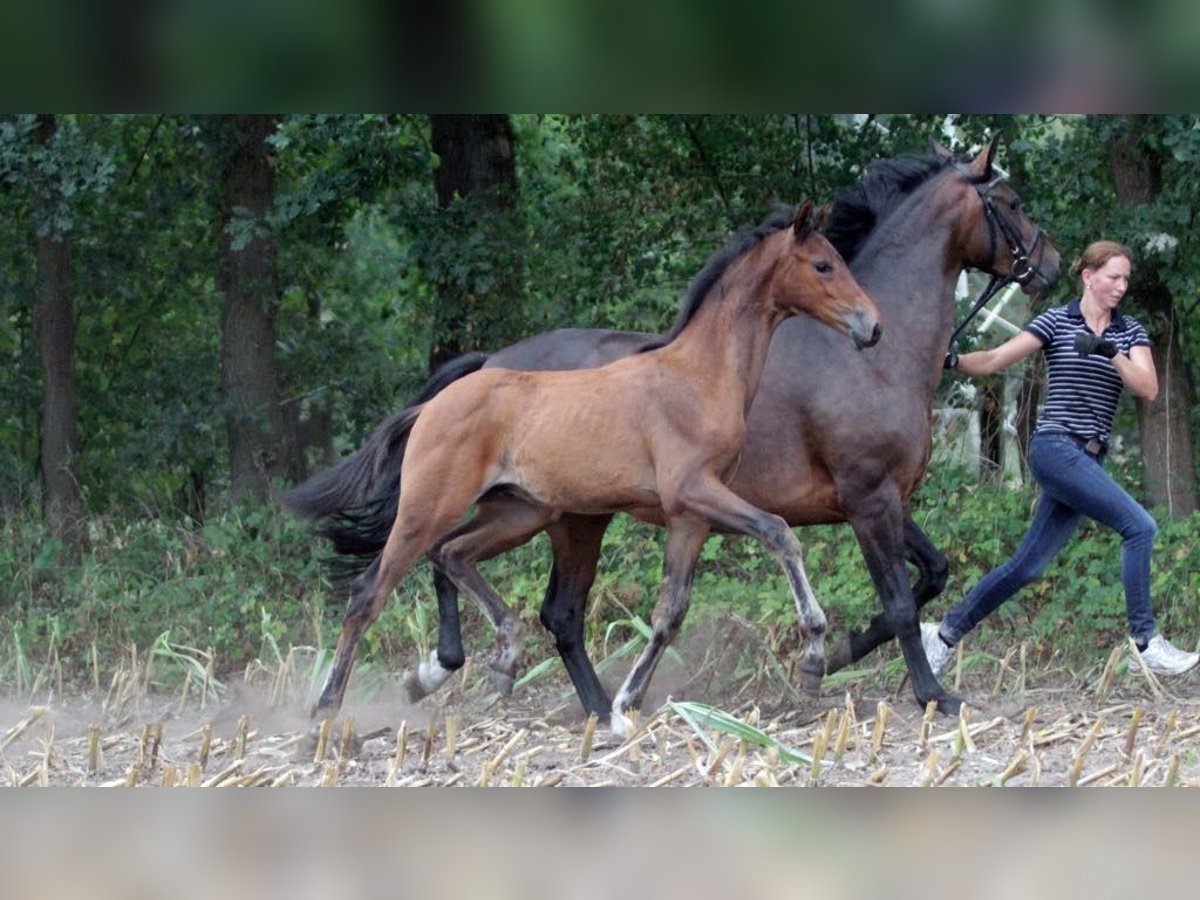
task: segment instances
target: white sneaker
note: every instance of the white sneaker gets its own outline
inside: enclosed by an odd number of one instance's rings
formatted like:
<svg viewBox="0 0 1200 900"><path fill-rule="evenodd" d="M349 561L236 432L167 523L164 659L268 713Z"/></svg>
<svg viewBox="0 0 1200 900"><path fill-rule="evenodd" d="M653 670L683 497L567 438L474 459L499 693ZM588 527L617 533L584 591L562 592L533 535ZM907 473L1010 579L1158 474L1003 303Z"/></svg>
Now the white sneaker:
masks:
<svg viewBox="0 0 1200 900"><path fill-rule="evenodd" d="M945 670L955 653L954 648L948 646L940 639L938 626L931 623L924 622L920 625L923 648L930 666L935 676L939 676Z"/></svg>
<svg viewBox="0 0 1200 900"><path fill-rule="evenodd" d="M1177 648L1164 638L1161 633L1156 633L1149 641L1146 649L1134 655L1129 664L1129 672L1141 672L1143 662L1150 672L1162 675L1176 675L1184 673L1196 666L1200 659L1200 654L1184 651Z"/></svg>

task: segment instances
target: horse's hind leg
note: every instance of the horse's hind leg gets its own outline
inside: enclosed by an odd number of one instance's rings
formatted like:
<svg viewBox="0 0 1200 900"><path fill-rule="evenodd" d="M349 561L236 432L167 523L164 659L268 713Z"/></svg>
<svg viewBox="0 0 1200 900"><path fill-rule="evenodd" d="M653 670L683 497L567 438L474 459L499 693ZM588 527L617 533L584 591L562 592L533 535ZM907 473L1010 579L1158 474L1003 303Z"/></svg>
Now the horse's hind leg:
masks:
<svg viewBox="0 0 1200 900"><path fill-rule="evenodd" d="M944 589L948 572L948 562L946 557L911 518L906 515L904 525L904 541L908 561L918 569L918 580L912 587L914 603L918 611L931 600L941 594ZM860 659L896 635L883 612L874 615L865 631L850 631L831 649L827 672L832 673Z"/></svg>
<svg viewBox="0 0 1200 900"><path fill-rule="evenodd" d="M494 685L504 694L510 693L518 671L521 656L520 623L496 592L479 574L474 564L493 557L525 543L549 524L556 515L554 511L518 502L506 502L482 504L478 515L438 544L431 553L437 567L461 590L480 604L496 629L496 656L491 664ZM452 616L454 625L458 626L457 609ZM451 618L448 609L445 618Z"/></svg>
<svg viewBox="0 0 1200 900"><path fill-rule="evenodd" d="M330 671L320 696L312 711L314 719L334 716L341 707L361 637L380 614L391 592L420 556L457 523L471 502L473 487L463 479L448 479L444 482L430 485L427 491L435 493L447 484L454 484L455 490L443 490L437 503L429 503L426 490L402 493L397 515L383 550L367 569L354 581Z"/></svg>
<svg viewBox="0 0 1200 900"><path fill-rule="evenodd" d="M710 531L708 524L701 520L688 517L669 520L668 531L660 596L652 617L653 630L650 640L624 682L612 704L611 727L614 734L626 738L632 733L632 723L626 714L629 710L640 707L651 677L666 648L676 637L688 610L692 577L702 546Z"/></svg>
<svg viewBox="0 0 1200 900"><path fill-rule="evenodd" d="M437 646L427 660L420 660L416 668L405 678L406 692L410 701L415 702L440 688L465 662L465 652L463 648L458 603L458 589L451 579L434 563L433 568L433 581L438 603L439 617L438 640Z"/></svg>
<svg viewBox="0 0 1200 900"><path fill-rule="evenodd" d="M930 700L936 700L938 708L944 713L957 714L962 701L944 689L933 674L922 645L914 600L905 567L905 516L895 484L887 483L872 491L857 493L843 492L852 502L843 501L862 550L870 574L883 606L883 618L888 628L899 640L917 702L923 706Z"/></svg>
<svg viewBox="0 0 1200 900"><path fill-rule="evenodd" d="M587 598L595 577L603 536L612 517L607 515L565 515L548 529L554 555L554 563L540 614L541 623L554 635L557 649L575 688L585 712L607 720L611 709L611 703L587 654L584 633L584 620Z"/></svg>

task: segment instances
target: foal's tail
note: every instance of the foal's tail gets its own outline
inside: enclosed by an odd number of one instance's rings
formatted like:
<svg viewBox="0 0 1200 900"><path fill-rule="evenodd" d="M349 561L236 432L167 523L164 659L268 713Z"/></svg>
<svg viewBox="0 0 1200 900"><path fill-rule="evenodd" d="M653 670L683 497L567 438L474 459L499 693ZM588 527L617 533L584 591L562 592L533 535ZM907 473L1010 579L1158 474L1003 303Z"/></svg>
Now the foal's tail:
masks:
<svg viewBox="0 0 1200 900"><path fill-rule="evenodd" d="M410 403L380 424L358 450L330 468L317 473L282 496L281 501L286 508L298 516L315 521L317 532L331 541L337 557L334 562L335 576L348 579L364 570L382 550L395 519L399 500L401 467L408 436L424 404L453 382L481 368L489 357L483 353L468 353L445 364L434 373Z"/></svg>

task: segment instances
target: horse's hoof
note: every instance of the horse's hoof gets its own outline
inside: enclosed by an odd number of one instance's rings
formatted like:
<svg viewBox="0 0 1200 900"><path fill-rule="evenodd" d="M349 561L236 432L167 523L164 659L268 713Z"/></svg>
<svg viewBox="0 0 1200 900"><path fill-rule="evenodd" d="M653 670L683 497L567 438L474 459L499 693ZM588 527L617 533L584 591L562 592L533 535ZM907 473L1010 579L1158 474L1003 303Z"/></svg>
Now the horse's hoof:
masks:
<svg viewBox="0 0 1200 900"><path fill-rule="evenodd" d="M959 714L964 701L959 697L949 692L945 692L931 699L936 699L937 708L940 713L947 715L956 716ZM925 701L922 706L927 705L928 701Z"/></svg>
<svg viewBox="0 0 1200 900"><path fill-rule="evenodd" d="M409 672L404 678L403 683L408 702L417 703L429 694L424 686L420 678L419 672L414 670Z"/></svg>
<svg viewBox="0 0 1200 900"><path fill-rule="evenodd" d="M825 668L822 660L802 659L796 668L797 678L797 687L803 692L811 696L819 695L825 672Z"/></svg>
<svg viewBox="0 0 1200 900"><path fill-rule="evenodd" d="M510 696L513 692L515 682L515 678L512 674L493 668L490 672L490 680L493 687L501 696L506 697Z"/></svg>
<svg viewBox="0 0 1200 900"><path fill-rule="evenodd" d="M832 674L847 666L853 661L851 644L848 637L843 637L830 649L826 667L827 674Z"/></svg>

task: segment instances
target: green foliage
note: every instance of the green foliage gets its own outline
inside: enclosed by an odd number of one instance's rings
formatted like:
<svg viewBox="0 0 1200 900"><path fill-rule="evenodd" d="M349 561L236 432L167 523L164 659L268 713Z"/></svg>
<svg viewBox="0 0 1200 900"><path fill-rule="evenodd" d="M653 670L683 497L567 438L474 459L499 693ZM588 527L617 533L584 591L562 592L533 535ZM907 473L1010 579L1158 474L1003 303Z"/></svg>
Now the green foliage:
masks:
<svg viewBox="0 0 1200 900"><path fill-rule="evenodd" d="M318 556L309 533L274 509L241 507L197 530L153 518L124 522L97 516L89 521L89 551L78 561L26 514L4 519L0 571L6 601L0 608L0 679L8 677L18 649L37 658L55 644L68 679L86 680L94 652L105 666L135 647L146 652L168 639L171 645L212 650L220 665L238 669L257 657L270 659L272 646L322 643L330 592L321 577Z"/></svg>

